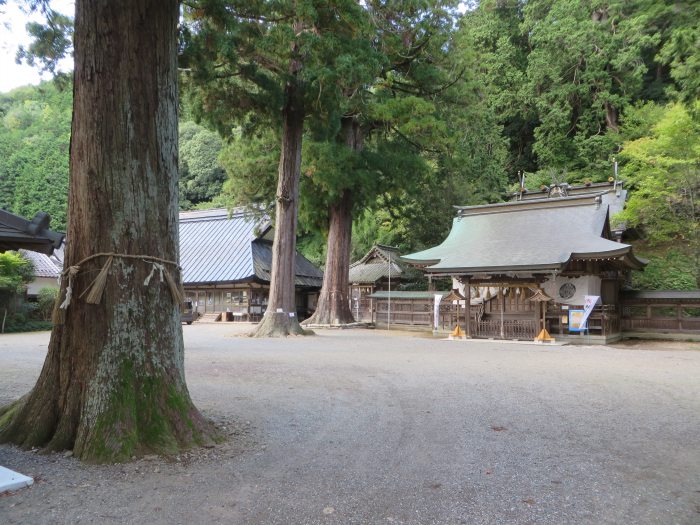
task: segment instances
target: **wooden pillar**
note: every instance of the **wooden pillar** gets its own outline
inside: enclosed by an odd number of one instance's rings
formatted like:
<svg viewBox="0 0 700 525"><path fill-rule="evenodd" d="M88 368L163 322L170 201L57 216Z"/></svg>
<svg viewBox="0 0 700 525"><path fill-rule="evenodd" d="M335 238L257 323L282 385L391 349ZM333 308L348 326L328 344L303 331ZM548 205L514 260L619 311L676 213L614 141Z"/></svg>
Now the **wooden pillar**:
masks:
<svg viewBox="0 0 700 525"><path fill-rule="evenodd" d="M505 339L504 324L504 310L505 306L504 303L504 299L503 286L499 285L498 293L498 297L500 305L500 335L501 339Z"/></svg>
<svg viewBox="0 0 700 525"><path fill-rule="evenodd" d="M538 301L534 301L534 306L533 311L534 309L535 314L536 326L535 337L538 335L541 329L540 327L541 323L541 311L540 302ZM533 301L528 301L532 304L533 302Z"/></svg>
<svg viewBox="0 0 700 525"><path fill-rule="evenodd" d="M466 277L465 284L465 310L466 314L465 325L465 333L467 338L471 338L471 325L470 327L471 313L470 305L471 299L471 292L470 279Z"/></svg>

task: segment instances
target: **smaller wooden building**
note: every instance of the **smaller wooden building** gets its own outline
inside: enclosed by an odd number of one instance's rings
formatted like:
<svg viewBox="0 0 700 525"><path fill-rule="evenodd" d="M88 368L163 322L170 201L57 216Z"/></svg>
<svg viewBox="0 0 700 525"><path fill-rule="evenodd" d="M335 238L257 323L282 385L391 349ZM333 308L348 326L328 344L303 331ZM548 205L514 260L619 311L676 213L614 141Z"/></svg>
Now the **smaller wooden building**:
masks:
<svg viewBox="0 0 700 525"><path fill-rule="evenodd" d="M180 212L180 255L186 299L192 302L193 309L201 314L214 319L250 321L259 321L267 308L272 262L272 243L274 232L268 218L239 207L231 212L225 209ZM323 277L322 271L297 252L295 263L295 276L297 313L301 321L314 311Z"/></svg>
<svg viewBox="0 0 700 525"><path fill-rule="evenodd" d="M375 306L372 294L378 291L393 289L403 282L407 266L400 258L399 250L393 247L377 244L370 249L361 259L351 264L349 270L349 295L351 311L357 322L373 322L373 314Z"/></svg>

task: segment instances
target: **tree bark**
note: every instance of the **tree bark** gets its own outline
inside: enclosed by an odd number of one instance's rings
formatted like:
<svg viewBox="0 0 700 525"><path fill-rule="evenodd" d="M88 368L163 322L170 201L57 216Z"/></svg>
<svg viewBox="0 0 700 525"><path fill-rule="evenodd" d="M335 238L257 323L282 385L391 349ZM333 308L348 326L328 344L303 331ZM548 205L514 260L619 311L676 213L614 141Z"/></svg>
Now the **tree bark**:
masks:
<svg viewBox="0 0 700 525"><path fill-rule="evenodd" d="M323 282L316 310L312 316L302 324L306 325L344 325L355 321L350 306L348 297L349 287L349 273L352 233L352 216L353 198L351 189L345 189L341 194L340 199L329 207L329 230L327 244L327 255ZM363 146L362 134L359 123L355 117L344 117L341 123L341 138L346 146L357 152L361 151Z"/></svg>
<svg viewBox="0 0 700 525"><path fill-rule="evenodd" d="M283 123L281 153L278 171L278 181L276 197L276 208L275 231L272 252L271 282L267 309L261 321L251 335L255 337L284 337L290 335L302 335L306 333L299 323L296 313L295 288L295 274L296 238L303 131L305 112L302 98L297 86L289 84L286 90L286 103L283 112Z"/></svg>
<svg viewBox="0 0 700 525"><path fill-rule="evenodd" d="M604 105L606 114L606 125L608 130L615 132L619 132L618 118L618 114L616 109L613 105L606 101Z"/></svg>
<svg viewBox="0 0 700 525"><path fill-rule="evenodd" d="M83 259L102 252L130 255L148 255L174 262L178 260L177 26L179 13L177 0L76 0L74 98L70 160L70 185L66 267L81 264L72 285L73 294L62 324L54 326L45 363L35 387L24 398L0 411L0 441L49 450L73 449L74 456L88 461L112 462L147 453L169 453L212 440L215 431L193 406L185 383L184 354L179 305L157 270L147 287L143 283L155 267L144 259L115 257L108 273L101 302L89 305L82 296L106 261L104 256L80 264ZM179 281L179 268L167 263L164 269ZM67 281L64 277L59 301L65 297Z"/></svg>

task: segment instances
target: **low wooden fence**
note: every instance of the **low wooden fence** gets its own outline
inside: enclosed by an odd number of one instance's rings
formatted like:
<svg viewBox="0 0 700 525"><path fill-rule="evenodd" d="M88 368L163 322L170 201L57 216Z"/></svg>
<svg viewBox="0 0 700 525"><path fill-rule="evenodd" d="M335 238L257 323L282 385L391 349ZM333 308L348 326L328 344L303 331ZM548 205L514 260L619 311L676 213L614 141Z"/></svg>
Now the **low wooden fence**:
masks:
<svg viewBox="0 0 700 525"><path fill-rule="evenodd" d="M375 299L375 311L372 321L383 326L389 325L397 327L423 327L428 330L434 327L434 306L432 298L392 298L390 309L387 301L383 299ZM483 318L477 322L476 315L478 307L472 306L470 326L473 337L517 339L533 339L537 334L537 321L533 319L504 319L502 327L500 318ZM464 306L455 304L440 304L439 309L438 330L452 330L457 324L464 329L466 322L466 310Z"/></svg>
<svg viewBox="0 0 700 525"><path fill-rule="evenodd" d="M700 333L700 291L681 292L677 291L655 291L653 292L632 292L623 295L622 316L622 332L637 332Z"/></svg>
<svg viewBox="0 0 700 525"><path fill-rule="evenodd" d="M504 320L501 325L501 320L490 319L477 321L472 334L476 337L488 337L508 339L523 339L530 340L537 336L537 322L532 319Z"/></svg>

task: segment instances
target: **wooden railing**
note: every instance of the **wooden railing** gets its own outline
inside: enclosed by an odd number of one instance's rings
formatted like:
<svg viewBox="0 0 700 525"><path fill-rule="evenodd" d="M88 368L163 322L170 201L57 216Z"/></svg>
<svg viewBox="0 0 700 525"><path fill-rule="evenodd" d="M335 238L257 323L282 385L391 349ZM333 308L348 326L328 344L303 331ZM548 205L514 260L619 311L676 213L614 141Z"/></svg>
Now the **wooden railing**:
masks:
<svg viewBox="0 0 700 525"><path fill-rule="evenodd" d="M661 299L631 300L623 302L621 327L624 331L655 332L678 332L695 333L700 332L700 305L697 300L692 302L686 298L680 297L675 301L672 296Z"/></svg>
<svg viewBox="0 0 700 525"><path fill-rule="evenodd" d="M646 318L623 318L622 325L623 330L628 331L648 331L681 332L687 332L700 331L700 318L656 318L652 317Z"/></svg>
<svg viewBox="0 0 700 525"><path fill-rule="evenodd" d="M501 320L488 319L490 320L482 320L475 322L474 337L488 337L510 339L533 339L537 334L537 322L533 319L504 320L501 325Z"/></svg>

